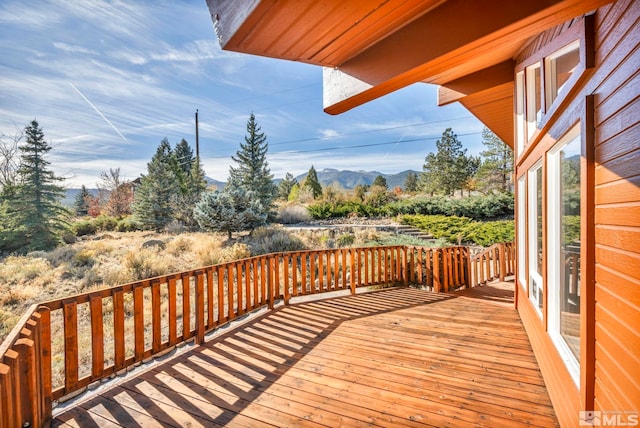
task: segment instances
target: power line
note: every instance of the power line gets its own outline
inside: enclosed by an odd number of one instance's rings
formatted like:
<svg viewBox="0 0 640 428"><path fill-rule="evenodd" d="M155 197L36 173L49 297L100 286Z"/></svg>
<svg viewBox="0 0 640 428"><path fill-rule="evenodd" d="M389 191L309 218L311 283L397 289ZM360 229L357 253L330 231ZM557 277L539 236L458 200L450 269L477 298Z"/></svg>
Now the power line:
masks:
<svg viewBox="0 0 640 428"><path fill-rule="evenodd" d="M401 144L414 142L434 140L441 138L441 134L440 136L435 136L404 140L396 140L388 142L362 144L358 145L344 146L327 147L314 149L304 150L281 151L281 152L270 153L271 155L286 154L298 154L316 152L351 149L379 146ZM472 132L474 133L456 134L456 136L464 136L479 135L483 133L479 132ZM208 159L226 159L233 155L228 156L220 156L208 157Z"/></svg>
<svg viewBox="0 0 640 428"><path fill-rule="evenodd" d="M452 121L468 119L473 118L473 116L465 116L457 118L447 119L437 121L423 122L414 124L393 126L394 127L381 128L370 130L359 131L350 133L338 134L330 136L308 138L296 140L292 140L283 142L270 143L269 146L281 145L312 141L323 140L355 135L385 131L406 128L415 127L448 122Z"/></svg>

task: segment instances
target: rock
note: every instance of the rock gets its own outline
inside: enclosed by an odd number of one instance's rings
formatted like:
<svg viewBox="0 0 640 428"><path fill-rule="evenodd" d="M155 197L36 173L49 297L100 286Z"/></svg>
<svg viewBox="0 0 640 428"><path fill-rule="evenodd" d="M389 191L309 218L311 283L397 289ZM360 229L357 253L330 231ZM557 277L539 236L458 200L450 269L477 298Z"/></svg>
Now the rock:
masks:
<svg viewBox="0 0 640 428"><path fill-rule="evenodd" d="M142 244L142 248L157 248L161 250L163 250L167 247L163 241L153 239L155 240L149 240L145 242Z"/></svg>
<svg viewBox="0 0 640 428"><path fill-rule="evenodd" d="M68 234L64 234L62 237L63 242L67 244L72 244L76 242L77 240L75 235L70 233L66 233Z"/></svg>

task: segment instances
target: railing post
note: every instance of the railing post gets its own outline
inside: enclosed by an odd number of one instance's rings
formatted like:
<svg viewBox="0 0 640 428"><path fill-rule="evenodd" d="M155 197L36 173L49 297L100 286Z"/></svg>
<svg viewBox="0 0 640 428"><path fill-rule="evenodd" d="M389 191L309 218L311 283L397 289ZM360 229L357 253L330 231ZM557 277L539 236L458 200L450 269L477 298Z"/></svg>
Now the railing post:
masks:
<svg viewBox="0 0 640 428"><path fill-rule="evenodd" d="M442 249L438 249L432 252L433 256L433 285L434 291L438 293L441 292L440 268L440 256L442 253Z"/></svg>
<svg viewBox="0 0 640 428"><path fill-rule="evenodd" d="M350 278L350 285L351 295L355 295L356 290L355 281L356 270L355 263L355 254L354 256L355 249L351 248L350 251L350 268L351 266L350 273L351 273Z"/></svg>
<svg viewBox="0 0 640 428"><path fill-rule="evenodd" d="M499 270L500 268L499 277L501 282L503 282L505 277L506 268L505 249L504 244L500 244L498 247L499 253Z"/></svg>
<svg viewBox="0 0 640 428"><path fill-rule="evenodd" d="M20 390L21 398L21 409L19 409L21 420L20 426L40 426L40 421L34 405L37 403L36 390L35 364L36 365L34 350L34 340L26 338L22 338L15 341L14 348L18 353L19 381L21 384Z"/></svg>
<svg viewBox="0 0 640 428"><path fill-rule="evenodd" d="M42 395L41 399L42 413L42 420L45 425L52 419L52 379L51 356L51 337L50 308L41 305L38 309L40 317L40 355L41 387ZM102 335L98 340L102 341Z"/></svg>

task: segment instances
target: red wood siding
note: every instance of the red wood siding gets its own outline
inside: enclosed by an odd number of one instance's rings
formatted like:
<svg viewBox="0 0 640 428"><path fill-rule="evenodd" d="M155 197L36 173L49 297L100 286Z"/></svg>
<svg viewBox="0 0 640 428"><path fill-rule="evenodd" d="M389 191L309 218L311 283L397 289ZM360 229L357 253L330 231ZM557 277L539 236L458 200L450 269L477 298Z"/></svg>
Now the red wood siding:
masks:
<svg viewBox="0 0 640 428"><path fill-rule="evenodd" d="M595 388L595 409L605 411L639 410L640 404L640 112L640 3L632 0L623 0L601 9L596 14L596 71L588 85L588 91L595 95L596 186L595 197L595 243L596 247L595 330L596 341Z"/></svg>
<svg viewBox="0 0 640 428"><path fill-rule="evenodd" d="M595 11L594 28L595 66L559 116L549 123L547 136L543 137L518 160L518 175L522 174L554 145L557 137L563 135L576 120L585 121L584 139L593 134L593 143L587 142L593 150L593 200L587 201L587 212L593 212L593 224L588 226L585 244L596 265L584 266L583 291L592 297L583 301L582 346L592 350L583 354L580 390L576 388L545 329L545 322L536 314L523 289L518 293L518 308L538 359L561 426L577 426L579 410L623 411L640 411L640 46L640 1L620 0ZM516 62L525 62L529 56L549 50L563 33L571 28L568 22L541 34L521 50ZM586 101L590 95L594 105ZM593 123L587 119L593 113Z"/></svg>

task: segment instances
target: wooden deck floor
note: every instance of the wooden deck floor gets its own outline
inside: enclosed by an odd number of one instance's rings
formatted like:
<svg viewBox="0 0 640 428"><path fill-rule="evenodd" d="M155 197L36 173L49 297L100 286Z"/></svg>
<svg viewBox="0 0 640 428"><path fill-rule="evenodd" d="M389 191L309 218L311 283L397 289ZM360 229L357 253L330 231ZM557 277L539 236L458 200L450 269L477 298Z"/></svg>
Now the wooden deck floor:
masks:
<svg viewBox="0 0 640 428"><path fill-rule="evenodd" d="M412 289L395 289L291 305L269 313L148 369L91 398L80 401L56 416L53 426L206 426L433 426L544 427L557 426L557 421L526 334L513 306L512 284L499 284L447 295Z"/></svg>

